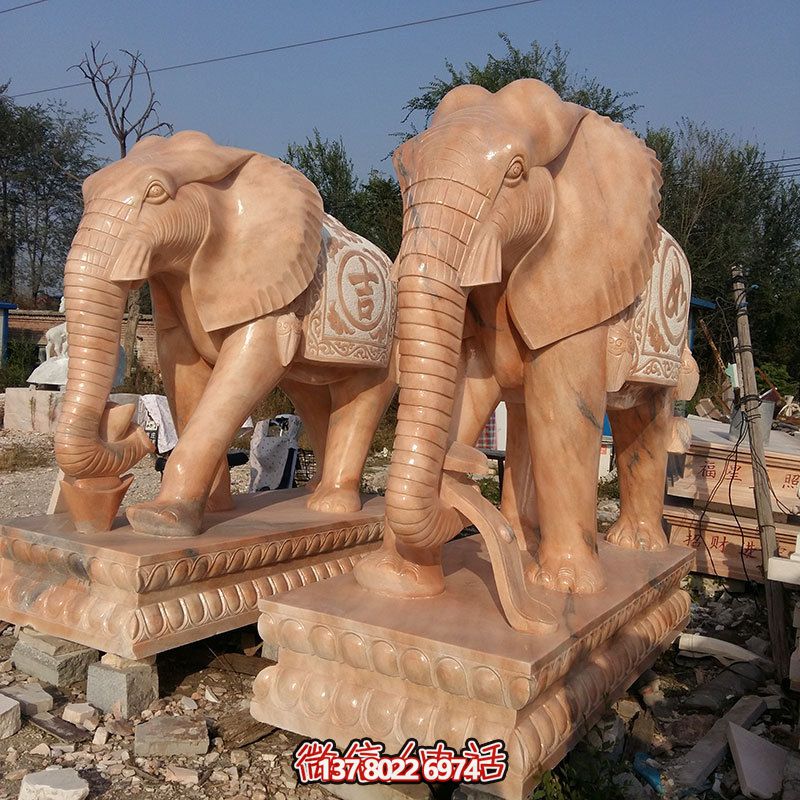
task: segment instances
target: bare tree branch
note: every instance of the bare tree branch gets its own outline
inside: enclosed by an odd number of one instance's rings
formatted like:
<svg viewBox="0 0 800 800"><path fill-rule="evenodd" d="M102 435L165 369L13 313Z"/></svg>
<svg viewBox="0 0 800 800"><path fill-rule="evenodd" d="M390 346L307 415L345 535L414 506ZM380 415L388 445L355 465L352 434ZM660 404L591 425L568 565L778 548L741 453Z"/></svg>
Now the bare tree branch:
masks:
<svg viewBox="0 0 800 800"><path fill-rule="evenodd" d="M173 125L161 121L158 115L158 104L149 71L140 51L120 50L128 59L124 73L118 63L110 59L107 53L99 54L100 42L92 42L82 61L70 68L78 69L90 84L107 120L110 129L118 144L121 158L127 154L129 137L133 136L134 141L156 132L172 133ZM135 101L137 87L142 87L146 93L140 105Z"/></svg>

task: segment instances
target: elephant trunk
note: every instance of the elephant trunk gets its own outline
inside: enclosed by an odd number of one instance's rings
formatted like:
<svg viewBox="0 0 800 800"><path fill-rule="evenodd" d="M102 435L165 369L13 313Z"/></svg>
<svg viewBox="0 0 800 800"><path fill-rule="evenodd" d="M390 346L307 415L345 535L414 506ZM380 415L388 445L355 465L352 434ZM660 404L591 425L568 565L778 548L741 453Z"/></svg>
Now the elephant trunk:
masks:
<svg viewBox="0 0 800 800"><path fill-rule="evenodd" d="M399 542L423 550L442 544L458 531L459 519L453 510L440 504L439 493L442 470L449 440L459 366L467 293L459 286L457 269L465 255L464 241L468 241L476 222L473 216L452 209L432 208L435 217L426 219L426 212L412 206L407 213L414 222L406 232L398 262L401 275L398 286L398 316L396 332L398 343L400 386L398 418L386 494L386 520ZM449 233L454 219L443 220L443 216L458 218L458 239Z"/></svg>
<svg viewBox="0 0 800 800"><path fill-rule="evenodd" d="M138 428L120 441L109 443L100 438L100 426L117 365L120 334L128 287L109 280L106 276L120 245L120 239L115 235L124 225L125 208L114 208L118 213L91 211L88 206L67 258L64 287L69 355L67 384L55 438L56 461L67 476L78 478L118 476L139 461L152 447L146 434Z"/></svg>

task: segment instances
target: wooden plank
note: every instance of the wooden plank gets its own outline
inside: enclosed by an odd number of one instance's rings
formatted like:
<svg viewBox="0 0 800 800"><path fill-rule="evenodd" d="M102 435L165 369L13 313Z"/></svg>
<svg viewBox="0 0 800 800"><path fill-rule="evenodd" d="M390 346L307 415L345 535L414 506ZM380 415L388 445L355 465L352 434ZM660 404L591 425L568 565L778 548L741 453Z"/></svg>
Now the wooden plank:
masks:
<svg viewBox="0 0 800 800"><path fill-rule="evenodd" d="M222 737L226 750L241 748L260 740L273 732L276 727L256 721L246 709L226 715L216 722L216 735Z"/></svg>
<svg viewBox="0 0 800 800"><path fill-rule="evenodd" d="M28 718L33 725L63 741L71 743L83 742L92 738L93 734L83 728L66 721L47 712L42 712Z"/></svg>

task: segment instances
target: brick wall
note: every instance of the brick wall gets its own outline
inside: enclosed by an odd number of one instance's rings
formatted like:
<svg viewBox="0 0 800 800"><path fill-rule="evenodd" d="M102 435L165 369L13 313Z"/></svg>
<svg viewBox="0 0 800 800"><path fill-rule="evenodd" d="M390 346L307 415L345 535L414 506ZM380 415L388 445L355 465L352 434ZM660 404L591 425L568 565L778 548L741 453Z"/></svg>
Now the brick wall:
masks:
<svg viewBox="0 0 800 800"><path fill-rule="evenodd" d="M45 341L45 332L64 321L66 315L57 311L33 310L24 310L19 309L9 311L9 339L28 338L44 347ZM155 343L155 333L152 315L142 315L137 330L137 356L140 363L158 374L158 367Z"/></svg>

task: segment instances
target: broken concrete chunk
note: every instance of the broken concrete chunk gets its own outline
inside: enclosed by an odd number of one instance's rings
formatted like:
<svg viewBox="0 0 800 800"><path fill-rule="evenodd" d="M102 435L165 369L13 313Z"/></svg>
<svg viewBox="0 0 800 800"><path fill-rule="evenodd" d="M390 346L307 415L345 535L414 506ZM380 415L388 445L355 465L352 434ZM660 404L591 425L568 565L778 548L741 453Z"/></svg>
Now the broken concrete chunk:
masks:
<svg viewBox="0 0 800 800"><path fill-rule="evenodd" d="M0 693L15 700L20 704L23 716L31 716L52 709L53 705L53 697L38 684L32 683L33 684L13 685L0 689Z"/></svg>
<svg viewBox="0 0 800 800"><path fill-rule="evenodd" d="M134 665L119 668L103 662L109 656L104 656L102 662L91 665L88 671L87 686L87 701L104 712L113 714L122 718L129 718L142 713L158 696L158 675L154 666L129 662ZM115 664L125 660L115 656Z"/></svg>
<svg viewBox="0 0 800 800"><path fill-rule="evenodd" d="M185 785L195 785L199 783L199 773L195 770L172 765L168 765L165 774L165 781L179 783Z"/></svg>
<svg viewBox="0 0 800 800"><path fill-rule="evenodd" d="M12 652L12 658L16 669L49 684L60 687L67 687L75 683L86 679L89 665L97 661L100 655L96 650L52 637L41 637L34 639L29 638L18 641Z"/></svg>
<svg viewBox="0 0 800 800"><path fill-rule="evenodd" d="M759 800L769 800L780 792L788 754L785 749L762 738L735 724L729 724L727 735L742 793L749 798L755 798Z"/></svg>
<svg viewBox="0 0 800 800"><path fill-rule="evenodd" d="M766 676L761 667L754 662L732 663L725 671L721 672L706 683L694 690L684 701L684 707L688 709L716 713L724 709L732 700L754 691L764 684L766 680Z"/></svg>
<svg viewBox="0 0 800 800"><path fill-rule="evenodd" d="M100 719L99 711L89 703L69 703L64 708L61 715L63 720L92 731L98 726Z"/></svg>
<svg viewBox="0 0 800 800"><path fill-rule="evenodd" d="M57 768L28 774L23 778L19 795L19 800L83 800L89 795L89 785L86 780L80 777L75 769Z"/></svg>
<svg viewBox="0 0 800 800"><path fill-rule="evenodd" d="M171 717L161 716L135 726L134 733L135 739L134 750L137 757L159 756L204 755L209 749L209 739L206 721L197 721L182 717Z"/></svg>
<svg viewBox="0 0 800 800"><path fill-rule="evenodd" d="M107 743L109 736L109 732L106 727L100 726L95 731L92 743L97 746L103 746Z"/></svg>
<svg viewBox="0 0 800 800"><path fill-rule="evenodd" d="M765 712L765 705L762 698L754 696L742 697L727 714L713 725L711 729L671 770L675 783L683 787L692 788L702 786L710 774L722 761L727 750L727 730L730 723L748 728Z"/></svg>
<svg viewBox="0 0 800 800"><path fill-rule="evenodd" d="M56 656L85 649L84 645L76 643L47 634L40 633L32 628L27 627L20 630L18 642L29 645L50 656Z"/></svg>
<svg viewBox="0 0 800 800"><path fill-rule="evenodd" d="M0 694L0 739L5 739L17 733L21 727L21 705L17 700Z"/></svg>
<svg viewBox="0 0 800 800"><path fill-rule="evenodd" d="M29 750L29 754L43 757L48 758L51 754L51 749L46 743L42 743Z"/></svg>

